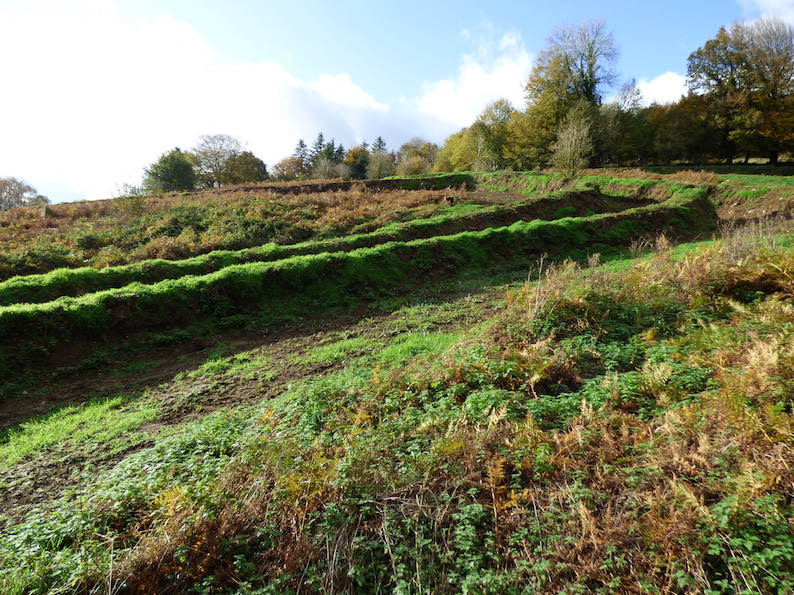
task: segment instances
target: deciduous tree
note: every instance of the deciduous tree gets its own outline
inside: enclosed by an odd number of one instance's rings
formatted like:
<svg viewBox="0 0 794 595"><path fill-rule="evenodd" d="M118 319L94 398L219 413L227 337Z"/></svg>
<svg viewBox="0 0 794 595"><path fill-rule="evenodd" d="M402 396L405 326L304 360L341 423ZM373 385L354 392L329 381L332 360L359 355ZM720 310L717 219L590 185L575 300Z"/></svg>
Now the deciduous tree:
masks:
<svg viewBox="0 0 794 595"><path fill-rule="evenodd" d="M244 145L238 138L224 134L214 134L199 136L199 142L192 150L196 163L198 180L201 185L208 187L224 186L232 183L232 172L235 161L244 150Z"/></svg>
<svg viewBox="0 0 794 595"><path fill-rule="evenodd" d="M373 149L370 155L369 162L367 166L367 177L370 179L380 179L393 174L395 165L395 155L391 152L387 152L385 142L379 137L373 144Z"/></svg>
<svg viewBox="0 0 794 595"><path fill-rule="evenodd" d="M603 21L595 20L557 28L548 39L548 46L539 55L525 88L527 103L525 118L515 119L511 128L518 126L519 140L513 139L506 153L509 158L522 160L524 165L543 166L550 159L550 148L556 138L558 130L571 108L581 101L595 108L601 104L605 87L613 84L617 76L614 65L619 55L619 51L612 35L607 29Z"/></svg>
<svg viewBox="0 0 794 595"><path fill-rule="evenodd" d="M343 163L349 167L349 174L352 179L367 179L367 170L371 156L366 143L354 147L347 151Z"/></svg>
<svg viewBox="0 0 794 595"><path fill-rule="evenodd" d="M507 164L507 159L505 155L505 148L508 139L511 115L514 111L512 104L506 99L500 99L487 106L475 121L471 128L471 140L474 144L474 153L473 168L478 171L491 171L504 168Z"/></svg>
<svg viewBox="0 0 794 595"><path fill-rule="evenodd" d="M144 190L151 193L162 192L188 191L193 190L196 184L196 173L194 164L188 156L177 147L171 151L163 154L157 161L145 169L143 184Z"/></svg>
<svg viewBox="0 0 794 595"><path fill-rule="evenodd" d="M230 168L229 177L231 184L238 184L248 182L258 182L267 180L269 177L266 164L250 151L244 151L235 158L233 163Z"/></svg>
<svg viewBox="0 0 794 595"><path fill-rule="evenodd" d="M736 152L767 156L772 163L776 162L781 151L790 150L794 145L794 28L778 18L764 18L751 24L736 23L728 29L721 27L716 36L690 55L688 61L688 82L690 89L708 100L710 125L721 131L723 155L727 161L732 161Z"/></svg>
<svg viewBox="0 0 794 595"><path fill-rule="evenodd" d="M588 165L588 161L593 149L593 144L591 136L591 126L589 104L582 102L570 110L558 132L556 140L551 147L551 162L569 178L575 177L577 173Z"/></svg>
<svg viewBox="0 0 794 595"><path fill-rule="evenodd" d="M445 141L438 153L434 167L434 171L439 172L466 171L473 170L476 157L476 151L474 137L475 136L470 126L450 135Z"/></svg>
<svg viewBox="0 0 794 595"><path fill-rule="evenodd" d="M266 165L252 153L246 149L242 141L235 137L223 134L204 135L199 138L199 142L192 152L196 164L198 184L208 187L215 187L267 179L267 172Z"/></svg>
<svg viewBox="0 0 794 595"><path fill-rule="evenodd" d="M594 150L596 163L601 165L618 164L639 160L641 137L641 124L642 96L634 80L621 87L613 101L603 105L599 108L597 117L593 124Z"/></svg>
<svg viewBox="0 0 794 595"><path fill-rule="evenodd" d="M308 176L311 170L309 164L298 157L293 155L282 160L275 164L272 169L274 178L280 180L291 180L302 179Z"/></svg>
<svg viewBox="0 0 794 595"><path fill-rule="evenodd" d="M0 178L0 211L3 211L18 207L50 204L50 200L45 196L38 194L35 188L21 180L13 177Z"/></svg>
<svg viewBox="0 0 794 595"><path fill-rule="evenodd" d="M400 175L415 175L432 171L439 149L437 145L420 137L414 137L401 146L397 154L396 172Z"/></svg>

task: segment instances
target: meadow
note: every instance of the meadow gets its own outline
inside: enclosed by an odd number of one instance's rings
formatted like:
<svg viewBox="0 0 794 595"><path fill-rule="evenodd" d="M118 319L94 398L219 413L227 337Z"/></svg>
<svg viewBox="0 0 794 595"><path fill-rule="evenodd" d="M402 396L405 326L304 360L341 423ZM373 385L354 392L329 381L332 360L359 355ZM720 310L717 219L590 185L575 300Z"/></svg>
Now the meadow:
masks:
<svg viewBox="0 0 794 595"><path fill-rule="evenodd" d="M65 207L51 233L71 252L88 227L107 240L58 270L19 269L26 244L23 221L44 225L33 210L5 214L7 280L0 283L0 589L7 593L791 593L794 588L794 410L794 249L787 215L791 205L790 178L754 172L595 170L572 181L553 173L513 172L404 180L395 188L240 189L212 195L152 197L135 206L118 199L103 205ZM157 225L190 212L233 228L280 228L280 234L191 230L196 244L166 261L144 247L165 237ZM104 258L118 249L125 262Z"/></svg>

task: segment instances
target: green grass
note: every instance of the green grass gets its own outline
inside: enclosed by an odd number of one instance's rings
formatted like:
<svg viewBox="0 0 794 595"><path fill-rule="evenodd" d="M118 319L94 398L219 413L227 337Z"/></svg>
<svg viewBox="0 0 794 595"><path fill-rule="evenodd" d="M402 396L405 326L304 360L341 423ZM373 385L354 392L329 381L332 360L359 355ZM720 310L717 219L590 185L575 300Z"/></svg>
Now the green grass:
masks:
<svg viewBox="0 0 794 595"><path fill-rule="evenodd" d="M51 449L76 449L87 452L99 447L106 452L120 449L117 442L126 446L141 439L133 434L142 424L158 417L162 411L162 407L158 402L148 401L131 403L124 396L114 396L78 405L64 407L42 419L25 422L4 435L0 447L0 468L9 468L28 457L46 452Z"/></svg>
<svg viewBox="0 0 794 595"><path fill-rule="evenodd" d="M228 333L188 369L137 398L114 396L59 411L5 434L0 450L4 487L25 479L12 475L49 456L80 462L80 482L62 497L45 498L14 520L0 518L0 591L7 593L86 592L145 589L162 593L315 593L328 592L539 593L696 592L731 595L746 592L781 595L794 590L794 542L791 467L794 462L794 341L792 237L757 225L719 240L672 246L661 240L625 248L660 222L707 223L709 212L695 208L702 190L677 186L672 203L623 215L521 225L438 240L280 262L271 267L236 268L214 277L169 281L160 287L172 301L192 283L214 289L198 304L207 320L227 319L240 313L277 319L273 296L261 292L277 280L286 297L314 293L300 307L331 301L392 305L392 311L300 338L236 353ZM582 248L582 257L613 247L601 264L564 261L559 251L517 273L517 265L539 254L531 244ZM131 351L120 375L146 373L157 360L146 348ZM163 327L148 336L146 346L170 346L186 337ZM205 399L242 400L246 402L202 416ZM264 312L237 309L236 296L259 295ZM144 438L135 431L149 420L168 427ZM326 285L352 279L359 284L348 295ZM466 294L502 283L497 296ZM109 453L118 453L118 462L91 467ZM409 272L397 289L392 284L403 265ZM150 305L136 314L168 313ZM148 287L134 287L143 303ZM521 185L539 181L529 174Z"/></svg>
<svg viewBox="0 0 794 595"><path fill-rule="evenodd" d="M417 356L439 356L447 351L452 345L461 340L462 336L460 333L437 333L423 332L423 333L407 335L393 341L379 353L378 359L385 367L397 367L405 365L409 360Z"/></svg>
<svg viewBox="0 0 794 595"><path fill-rule="evenodd" d="M541 216L544 208L564 198L564 194L553 194L535 198L527 202L508 205L485 206L467 202L443 207L437 215L424 219L390 222L375 231L282 246L272 243L236 251L220 250L203 255L176 261L156 259L128 265L100 268L88 267L55 270L45 274L20 276L0 282L0 305L11 305L15 303L41 303L65 296L75 296L124 286L134 282L150 284L187 275L205 275L232 265L256 262L270 262L301 255L340 251L350 251L391 241L401 241L436 236L442 228L460 232L469 226L471 216L476 215L481 219L490 215L503 215L530 205L536 208ZM549 218L559 218L553 214Z"/></svg>
<svg viewBox="0 0 794 595"><path fill-rule="evenodd" d="M790 188L794 187L794 175L784 176L756 175L735 173L737 174L721 173L720 176L725 182L730 184L765 188L781 187L786 188Z"/></svg>
<svg viewBox="0 0 794 595"><path fill-rule="evenodd" d="M277 320L281 310L292 311L304 296L310 301L302 307L337 307L356 299L377 299L379 295L409 292L417 275L433 274L449 278L459 271L498 266L543 252L553 245L557 251L583 257L585 250L604 252L627 243L632 238L666 228L685 230L693 224L706 227L713 225L708 205L699 189L682 187L664 204L632 209L623 213L550 221L515 222L512 226L401 243L395 242L349 252L299 256L278 261L230 266L203 276L190 275L149 285L137 283L76 298L65 297L51 302L0 307L0 331L7 337L27 337L31 343L15 341L15 351L0 359L0 369L20 368L39 352L51 350L53 345L79 337L96 338L116 324L116 312L121 311L124 324L140 327L171 328L209 319L219 324L239 325L250 312L264 309Z"/></svg>
<svg viewBox="0 0 794 595"><path fill-rule="evenodd" d="M294 381L267 400L193 421L86 482L75 494L33 512L0 537L0 586L9 593L108 587L111 563L115 578L167 592L189 589L224 592L318 592L330 588L360 592L521 593L529 586L540 592L615 592L634 584L649 592L662 592L670 584L683 591L784 593L794 587L791 506L784 495L794 427L786 397L792 387L790 354L794 339L790 307L770 288L747 299L746 285L763 272L765 283L791 284L785 274L794 254L745 238L744 254L737 262L725 241L684 247L584 271L571 263L544 268L540 280L508 292L506 305L474 298L407 306L360 331L332 332L288 361L344 364L326 373ZM219 348L206 363L177 381L212 391L277 367L257 351L230 355Z"/></svg>
<svg viewBox="0 0 794 595"><path fill-rule="evenodd" d="M309 351L301 361L323 363L329 363L345 361L369 351L373 346L370 340L365 337L356 337L354 338L340 340L329 344L318 346Z"/></svg>

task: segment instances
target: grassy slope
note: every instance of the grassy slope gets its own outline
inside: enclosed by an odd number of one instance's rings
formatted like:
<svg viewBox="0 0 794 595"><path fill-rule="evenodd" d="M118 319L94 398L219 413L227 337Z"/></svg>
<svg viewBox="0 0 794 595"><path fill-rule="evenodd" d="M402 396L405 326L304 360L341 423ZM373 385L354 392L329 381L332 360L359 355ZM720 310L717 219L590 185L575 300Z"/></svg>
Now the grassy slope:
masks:
<svg viewBox="0 0 794 595"><path fill-rule="evenodd" d="M189 325L221 320L226 325L240 324L250 315L279 321L298 303L304 308L338 306L363 297L409 292L417 273L448 277L471 268L489 268L540 254L553 247L556 253L583 253L594 250L602 251L630 243L634 238L664 230L686 235L693 226L700 232L712 226L712 211L701 189L673 185L664 191L670 197L664 202L613 213L549 221L517 221L510 226L404 242L391 242L346 253L322 253L224 267L205 275L188 275L147 285L135 282L118 288L37 304L18 304L0 307L0 334L15 345L0 355L0 374L9 377L13 369L18 375L55 351L77 341L105 340L147 329L173 330ZM61 278L50 275L45 280Z"/></svg>
<svg viewBox="0 0 794 595"><path fill-rule="evenodd" d="M756 236L674 253L662 245L654 257L583 269L571 263L545 269L542 278L479 298L444 300L403 308L389 317L310 336L280 352L257 349L225 357L217 350L205 354L207 362L137 396L118 394L21 426L0 445L3 488L14 492L50 460L75 466L60 482L75 487L73 496L43 505L0 537L0 587L6 592L138 589L144 592L287 592L294 591L391 592L790 592L794 559L791 384L794 373L792 251ZM146 369L143 361L119 373L120 385ZM214 401L246 404L200 415Z"/></svg>
<svg viewBox="0 0 794 595"><path fill-rule="evenodd" d="M190 274L207 274L235 264L254 262L269 262L300 255L345 251L375 246L392 241L405 241L442 235L451 235L464 231L475 231L523 220L549 220L618 210L611 204L619 197L602 197L584 196L581 191L570 190L540 195L532 194L506 205L500 204L488 206L471 200L464 194L458 193L458 204L446 206L430 217L387 223L375 231L294 244L283 245L272 243L241 250L217 250L203 255L175 260L154 259L126 265L97 268L91 267L63 268L42 274L19 275L0 282L0 306L22 303L40 303L53 300L63 296L75 296L123 286L133 282L149 284ZM633 207L646 206L643 202L637 200Z"/></svg>

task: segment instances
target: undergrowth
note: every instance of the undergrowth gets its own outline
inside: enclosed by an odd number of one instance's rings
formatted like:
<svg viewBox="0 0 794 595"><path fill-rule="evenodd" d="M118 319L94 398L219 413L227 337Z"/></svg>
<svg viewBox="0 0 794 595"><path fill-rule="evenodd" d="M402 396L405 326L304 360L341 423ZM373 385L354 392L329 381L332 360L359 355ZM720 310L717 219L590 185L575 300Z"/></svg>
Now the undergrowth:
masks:
<svg viewBox="0 0 794 595"><path fill-rule="evenodd" d="M425 278L445 279L465 270L481 270L541 254L551 246L559 253L583 255L586 250L608 250L627 244L635 237L664 230L683 235L713 227L713 212L701 188L672 186L672 196L662 204L653 204L619 212L547 221L516 221L513 225L404 242L393 242L346 252L309 254L267 262L257 262L227 266L206 274L188 275L148 284L138 282L77 297L62 297L46 303L0 306L0 335L14 340L14 349L0 353L0 375L10 376L10 370L20 371L47 358L55 349L70 342L154 329L163 331L208 321L232 326L244 324L246 315L277 317L300 301L303 308L337 307L353 300L375 300L380 296L407 293Z"/></svg>
<svg viewBox="0 0 794 595"><path fill-rule="evenodd" d="M340 371L289 385L276 396L253 405L210 415L130 456L75 491L8 524L0 540L0 588L4 593L111 592L162 593L773 593L781 595L794 591L794 420L791 397L794 386L794 251L747 235L679 253L657 241L654 254L621 267L569 262L539 266L540 272L507 295L507 304L465 334L398 336L375 356L365 338L344 336L309 353L312 361L345 361ZM253 374L252 360L240 356L219 361L224 377Z"/></svg>

